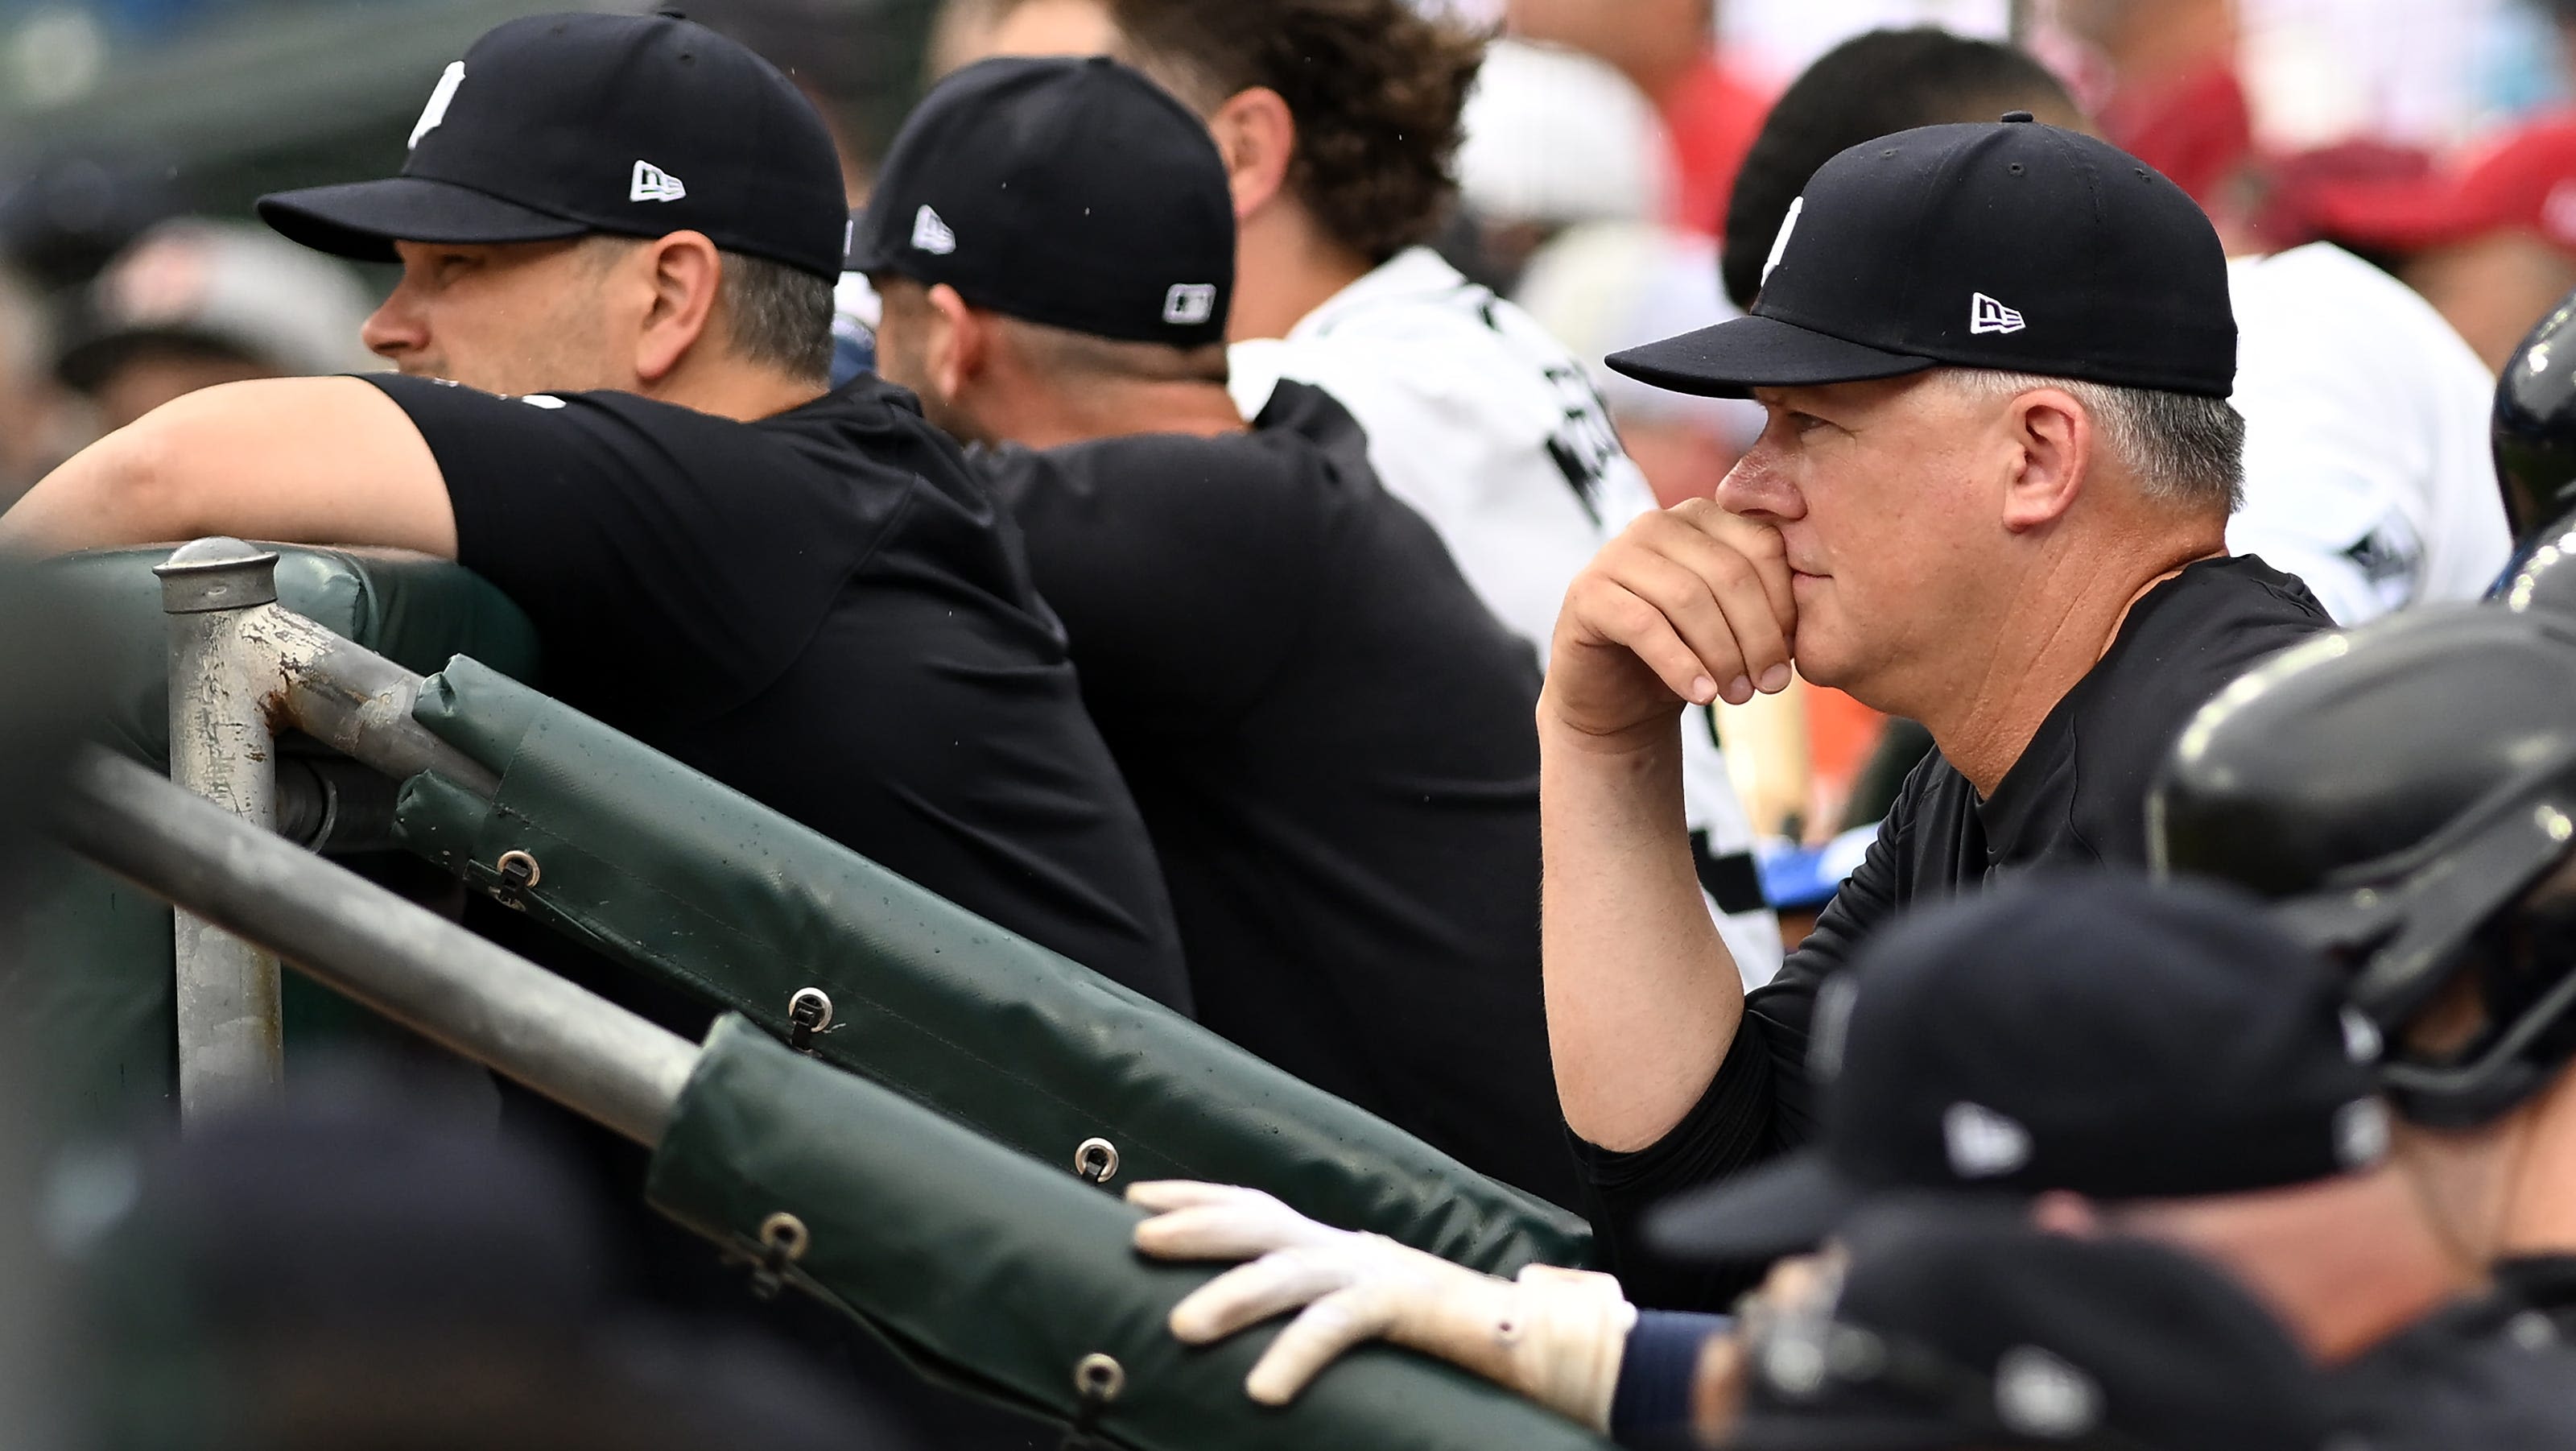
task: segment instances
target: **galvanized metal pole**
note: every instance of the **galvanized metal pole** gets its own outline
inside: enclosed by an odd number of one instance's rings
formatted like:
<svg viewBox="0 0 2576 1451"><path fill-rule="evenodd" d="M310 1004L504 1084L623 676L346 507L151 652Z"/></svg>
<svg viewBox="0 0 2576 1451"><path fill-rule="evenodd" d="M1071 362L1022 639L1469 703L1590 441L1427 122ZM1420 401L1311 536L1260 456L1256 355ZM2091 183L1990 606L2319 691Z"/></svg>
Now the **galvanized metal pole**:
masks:
<svg viewBox="0 0 2576 1451"><path fill-rule="evenodd" d="M183 546L157 569L169 622L169 734L171 778L267 833L275 824L274 744L265 698L275 687L262 679L241 627L252 611L275 601L275 554L229 538L208 538ZM283 1077L278 960L186 910L175 913L175 990L180 1106L185 1120L273 1091Z"/></svg>
<svg viewBox="0 0 2576 1451"><path fill-rule="evenodd" d="M467 1057L508 1075L641 1144L657 1144L699 1054L689 1042L316 855L229 816L125 759L92 749L75 765L53 824L56 835L88 860L289 958L300 970Z"/></svg>

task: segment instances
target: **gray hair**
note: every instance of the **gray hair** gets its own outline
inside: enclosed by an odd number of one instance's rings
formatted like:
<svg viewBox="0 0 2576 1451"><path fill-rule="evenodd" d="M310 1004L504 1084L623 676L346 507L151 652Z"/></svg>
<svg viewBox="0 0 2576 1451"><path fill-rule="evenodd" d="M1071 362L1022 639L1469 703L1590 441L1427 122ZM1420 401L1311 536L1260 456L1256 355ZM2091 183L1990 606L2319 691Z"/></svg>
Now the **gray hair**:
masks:
<svg viewBox="0 0 2576 1451"><path fill-rule="evenodd" d="M1945 369L1970 396L1999 399L2036 389L2053 388L2069 393L2083 408L2111 454L2127 466L2145 498L2193 509L2220 508L2232 515L2242 504L2245 421L2227 399L2158 390L2109 385L2084 380L1978 369Z"/></svg>
<svg viewBox="0 0 2576 1451"><path fill-rule="evenodd" d="M833 357L834 283L777 261L722 251L720 296L729 319L734 350L748 361L772 367L800 380L822 380L829 376Z"/></svg>

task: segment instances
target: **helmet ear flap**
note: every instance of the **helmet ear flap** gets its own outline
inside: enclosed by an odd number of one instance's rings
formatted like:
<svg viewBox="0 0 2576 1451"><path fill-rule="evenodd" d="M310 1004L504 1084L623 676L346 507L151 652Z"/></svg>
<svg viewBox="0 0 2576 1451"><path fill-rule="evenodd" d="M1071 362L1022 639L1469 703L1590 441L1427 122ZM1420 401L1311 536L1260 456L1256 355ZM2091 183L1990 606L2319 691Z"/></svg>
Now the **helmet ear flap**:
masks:
<svg viewBox="0 0 2576 1451"><path fill-rule="evenodd" d="M2442 981L2473 981L2484 1020L2467 1043L2433 1061L2408 1054L2400 1035L2382 1069L2386 1089L2406 1119L2436 1128L2471 1129L2493 1121L2546 1089L2576 1055L2576 862L2561 862L2546 882L2521 896L2481 927L2439 971Z"/></svg>

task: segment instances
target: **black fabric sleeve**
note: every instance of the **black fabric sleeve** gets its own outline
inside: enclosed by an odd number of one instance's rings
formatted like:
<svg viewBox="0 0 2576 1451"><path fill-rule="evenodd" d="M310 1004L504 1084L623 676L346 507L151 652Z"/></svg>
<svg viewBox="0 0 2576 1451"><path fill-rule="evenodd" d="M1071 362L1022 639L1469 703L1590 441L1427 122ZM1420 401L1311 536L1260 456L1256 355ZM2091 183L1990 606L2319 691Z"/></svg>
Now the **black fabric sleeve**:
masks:
<svg viewBox="0 0 2576 1451"><path fill-rule="evenodd" d="M1613 1440L1632 1451L1686 1451L1697 1446L1691 1422L1694 1386L1699 1358L1707 1341L1732 1329L1733 1321L1725 1316L1645 1310L1627 1336L1610 1410L1610 1430Z"/></svg>
<svg viewBox="0 0 2576 1451"><path fill-rule="evenodd" d="M1719 1312L1758 1280L1762 1266L1708 1266L1675 1262L1651 1252L1641 1240L1642 1220L1661 1201L1743 1171L1812 1139L1816 1108L1804 1069L1816 990L1827 977L1844 969L1857 943L1896 910L1900 861L1911 820L1909 788L1891 812L1862 862L1828 904L1813 933L1787 960L1772 982L1750 994L1735 1040L1700 1099L1663 1139L1641 1150L1619 1153L1590 1144L1569 1131L1598 1244L1632 1300L1644 1307Z"/></svg>
<svg viewBox="0 0 2576 1451"><path fill-rule="evenodd" d="M1114 739L1135 728L1165 735L1187 734L1222 724L1250 709L1293 656L1310 617L1324 562L1328 482L1300 469L1295 440L1240 435L1218 438L1142 435L1041 452L1007 449L975 456L997 496L1020 524L1034 581L1065 627L1087 702Z"/></svg>
<svg viewBox="0 0 2576 1451"><path fill-rule="evenodd" d="M1712 1267L1673 1261L1648 1250L1642 1234L1643 1219L1660 1202L1768 1159L1774 1150L1770 1127L1773 1098L1773 1059L1765 1052L1751 1051L1740 1037L1697 1104L1660 1140L1643 1150L1624 1152L1603 1149L1568 1131L1583 1187L1583 1205L1607 1268L1616 1275L1631 1301L1643 1308L1721 1312L1758 1279L1760 1267Z"/></svg>
<svg viewBox="0 0 2576 1451"><path fill-rule="evenodd" d="M812 471L820 467L752 426L613 392L511 399L417 378L367 374L418 426L442 472L455 515L459 562L491 581L525 610L547 644L549 691L592 711L635 723L721 714L773 681L802 651L831 601L908 493L902 477L864 501L865 479L818 488Z"/></svg>
<svg viewBox="0 0 2576 1451"><path fill-rule="evenodd" d="M1773 1133L1780 1146L1793 1147L1810 1142L1816 1133L1817 1103L1805 1070L1817 991L1827 978L1846 969L1863 941L1893 918L1902 905L1902 863L1911 844L1914 802L1925 778L1920 764L1896 798L1862 860L1827 903L1812 930L1771 981L1747 996L1745 1018L1732 1052L1758 1049L1769 1056L1774 1066Z"/></svg>

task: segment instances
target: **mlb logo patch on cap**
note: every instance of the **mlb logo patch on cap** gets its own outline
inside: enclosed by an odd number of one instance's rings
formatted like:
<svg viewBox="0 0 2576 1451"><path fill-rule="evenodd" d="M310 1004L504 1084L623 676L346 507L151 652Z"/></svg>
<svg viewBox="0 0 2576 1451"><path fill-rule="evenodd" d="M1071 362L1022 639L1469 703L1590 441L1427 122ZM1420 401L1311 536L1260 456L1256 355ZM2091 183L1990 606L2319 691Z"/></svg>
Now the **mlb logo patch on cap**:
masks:
<svg viewBox="0 0 2576 1451"><path fill-rule="evenodd" d="M1205 323L1213 314L1217 290L1212 283L1175 284L1167 293L1162 319L1167 323L1186 326Z"/></svg>

